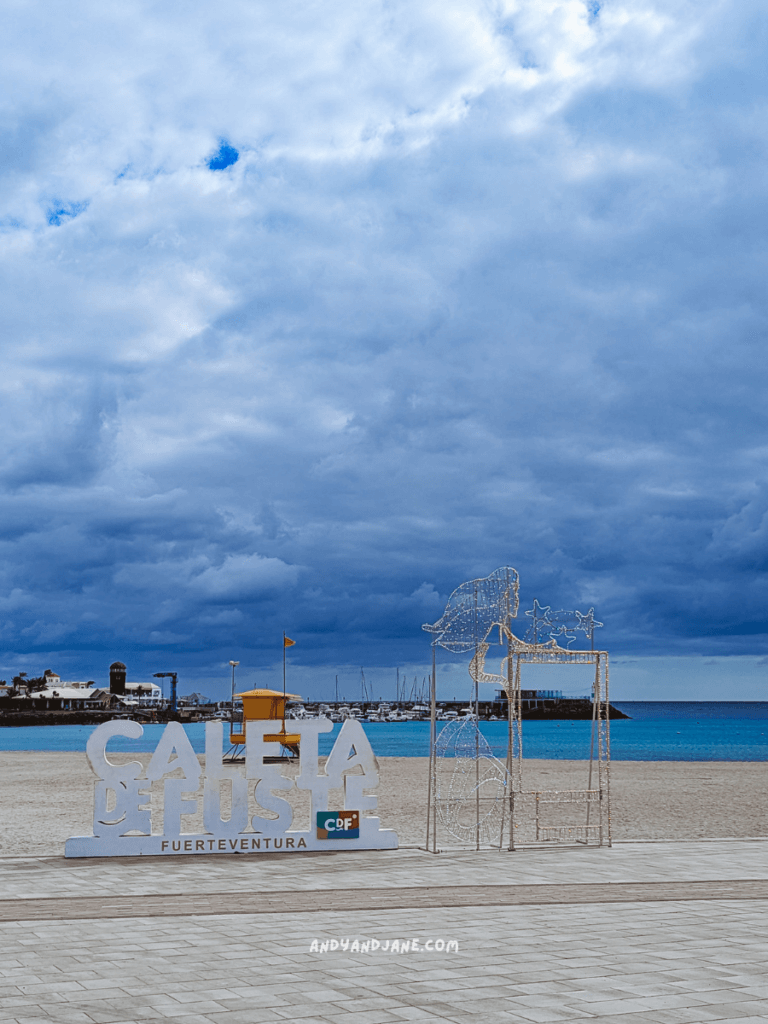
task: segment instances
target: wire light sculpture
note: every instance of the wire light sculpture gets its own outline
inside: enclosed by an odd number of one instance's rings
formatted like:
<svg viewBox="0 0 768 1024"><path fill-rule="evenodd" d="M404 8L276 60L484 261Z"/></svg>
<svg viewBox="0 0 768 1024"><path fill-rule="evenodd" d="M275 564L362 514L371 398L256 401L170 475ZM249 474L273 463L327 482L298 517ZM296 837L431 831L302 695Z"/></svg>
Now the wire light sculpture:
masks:
<svg viewBox="0 0 768 1024"><path fill-rule="evenodd" d="M443 826L459 842L477 847L494 844L503 830L508 784L508 775L505 765L495 757L489 744L478 728L475 720L449 722L441 731L436 742L435 796L438 815Z"/></svg>
<svg viewBox="0 0 768 1024"><path fill-rule="evenodd" d="M594 620L594 608L590 608L586 615L577 610L570 611L562 610L552 612L550 606L542 607L535 598L533 608L525 612L526 617L530 617L531 621L524 635L524 641L529 644L536 645L547 636L553 640L564 639L566 649L576 640L576 632L580 631L585 633L587 639L593 642L595 628L603 627L603 623Z"/></svg>
<svg viewBox="0 0 768 1024"><path fill-rule="evenodd" d="M487 638L495 626L499 626L500 634L511 635L510 624L512 618L516 617L519 606L519 576L516 570L510 567L503 567L496 570L487 577L466 582L454 590L449 599L443 616L434 625L426 624L421 628L435 635L433 643L453 652L461 653L470 651Z"/></svg>
<svg viewBox="0 0 768 1024"><path fill-rule="evenodd" d="M558 610L535 603L525 614L529 621L522 640L511 630L519 608L519 574L512 567L501 567L486 577L466 582L452 592L441 619L422 628L432 634L430 765L426 848L436 852L438 821L453 838L478 848L491 842L501 849L504 843L505 820L509 830L507 849L515 850L516 836L534 834L534 841L571 839L611 843L609 771L610 749L607 651L594 651L594 631L603 625L594 619L594 607L587 612ZM526 664L595 664L592 704L592 725L587 790L524 792L522 764L521 665ZM474 684L474 713L465 721L446 726L438 738L436 730L436 649L439 645L454 654L475 651L468 668ZM494 756L479 727L479 685L492 683L506 691L508 714L506 767ZM541 807L586 806L585 824L543 822ZM485 662L492 645L507 649L498 673L486 670ZM590 650L573 649L579 631L590 641ZM597 767L597 789L592 788L594 763ZM596 818L592 813L593 804L598 804Z"/></svg>

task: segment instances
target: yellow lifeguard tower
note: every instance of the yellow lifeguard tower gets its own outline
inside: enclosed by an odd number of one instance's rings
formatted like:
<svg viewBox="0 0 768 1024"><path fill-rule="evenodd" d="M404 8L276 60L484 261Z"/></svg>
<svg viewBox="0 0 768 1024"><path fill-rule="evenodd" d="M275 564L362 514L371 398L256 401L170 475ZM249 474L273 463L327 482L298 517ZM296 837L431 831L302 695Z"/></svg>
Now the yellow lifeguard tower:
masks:
<svg viewBox="0 0 768 1024"><path fill-rule="evenodd" d="M300 734L286 733L285 718L285 706L287 701L303 701L300 696L267 689L253 689L234 696L242 700L243 710L242 721L237 721L233 718L230 724L230 741L235 748L246 743L246 723L253 720L266 721L273 721L281 727L275 734L266 734L264 738L266 742L278 742L295 756L299 754Z"/></svg>

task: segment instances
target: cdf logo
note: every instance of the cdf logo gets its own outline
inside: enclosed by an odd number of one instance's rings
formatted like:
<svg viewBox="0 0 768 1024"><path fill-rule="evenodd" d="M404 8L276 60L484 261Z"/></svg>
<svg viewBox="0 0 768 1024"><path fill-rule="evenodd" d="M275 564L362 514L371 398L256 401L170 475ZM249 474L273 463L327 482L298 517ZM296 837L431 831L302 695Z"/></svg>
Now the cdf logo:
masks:
<svg viewBox="0 0 768 1024"><path fill-rule="evenodd" d="M338 812L333 811L317 812L317 839L359 839L360 811L343 810Z"/></svg>

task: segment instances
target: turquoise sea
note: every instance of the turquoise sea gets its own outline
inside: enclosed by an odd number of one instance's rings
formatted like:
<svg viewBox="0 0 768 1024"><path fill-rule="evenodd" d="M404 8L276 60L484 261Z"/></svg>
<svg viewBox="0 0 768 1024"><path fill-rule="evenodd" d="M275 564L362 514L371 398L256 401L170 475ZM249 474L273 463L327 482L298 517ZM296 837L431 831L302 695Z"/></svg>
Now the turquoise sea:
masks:
<svg viewBox="0 0 768 1024"><path fill-rule="evenodd" d="M611 755L614 760L749 761L768 761L768 702L620 702L613 705L632 717L628 720L611 721ZM588 759L591 723L587 721L524 721L523 726L523 750L527 758ZM0 750L82 751L93 726L0 727ZM416 757L428 755L429 722L424 722L364 724L376 755ZM163 725L146 726L141 740L112 740L110 750L152 751L158 741ZM506 752L506 722L482 722L481 729L496 755ZM196 751L204 751L204 723L187 725L187 732ZM328 753L340 727L336 725L331 733L321 737L321 753Z"/></svg>

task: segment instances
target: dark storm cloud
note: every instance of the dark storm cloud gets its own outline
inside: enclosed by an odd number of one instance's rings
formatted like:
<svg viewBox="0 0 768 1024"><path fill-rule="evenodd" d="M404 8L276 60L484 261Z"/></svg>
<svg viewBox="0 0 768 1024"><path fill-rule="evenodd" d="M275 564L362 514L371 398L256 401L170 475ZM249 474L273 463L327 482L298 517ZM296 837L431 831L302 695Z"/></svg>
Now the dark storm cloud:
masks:
<svg viewBox="0 0 768 1024"><path fill-rule="evenodd" d="M253 664L270 664L282 629L301 641L293 653L308 665L416 663L426 655L421 623L436 620L455 585L507 563L521 571L523 606L596 607L610 650L630 654L755 654L765 647L767 592L765 143L766 87L758 5L615 3L527 2L512 4L341 5L332 17L301 3L283 9L193 5L186 14L140 8L149 33L117 25L102 7L81 3L82 41L56 22L15 49L6 130L12 140L2 210L4 377L0 620L10 666L50 656L83 670L115 653L151 664L170 656L204 676L236 652ZM18 39L30 39L18 11Z"/></svg>

